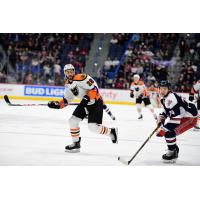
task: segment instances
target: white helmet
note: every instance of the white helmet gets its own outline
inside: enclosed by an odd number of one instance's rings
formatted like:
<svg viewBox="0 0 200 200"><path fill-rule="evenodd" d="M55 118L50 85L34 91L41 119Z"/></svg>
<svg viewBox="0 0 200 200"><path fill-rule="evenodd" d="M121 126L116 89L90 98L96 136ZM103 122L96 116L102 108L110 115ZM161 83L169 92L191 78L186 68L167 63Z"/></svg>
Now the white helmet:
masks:
<svg viewBox="0 0 200 200"><path fill-rule="evenodd" d="M75 69L73 65L71 64L67 64L65 65L63 71L64 69L64 73L66 70L71 70L71 69L75 71Z"/></svg>
<svg viewBox="0 0 200 200"><path fill-rule="evenodd" d="M133 78L137 78L140 79L140 78L139 74L135 74L133 77Z"/></svg>

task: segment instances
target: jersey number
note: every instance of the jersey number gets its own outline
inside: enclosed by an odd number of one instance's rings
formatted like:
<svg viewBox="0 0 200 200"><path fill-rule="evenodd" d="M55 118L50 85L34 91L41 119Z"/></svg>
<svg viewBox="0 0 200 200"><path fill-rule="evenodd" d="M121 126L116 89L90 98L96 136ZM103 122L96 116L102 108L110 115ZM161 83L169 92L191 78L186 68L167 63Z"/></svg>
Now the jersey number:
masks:
<svg viewBox="0 0 200 200"><path fill-rule="evenodd" d="M93 86L91 85L95 82L90 78L87 82L88 85L91 86Z"/></svg>

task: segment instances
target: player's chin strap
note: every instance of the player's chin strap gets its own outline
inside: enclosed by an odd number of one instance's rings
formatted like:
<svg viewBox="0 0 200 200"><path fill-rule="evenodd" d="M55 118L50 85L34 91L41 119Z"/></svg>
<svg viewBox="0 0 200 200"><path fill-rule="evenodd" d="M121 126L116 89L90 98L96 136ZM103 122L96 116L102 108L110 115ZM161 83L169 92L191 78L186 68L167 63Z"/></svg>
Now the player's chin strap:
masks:
<svg viewBox="0 0 200 200"><path fill-rule="evenodd" d="M132 157L131 159L127 161L120 157L118 157L118 160L122 163L126 165L129 165L137 155L142 149L145 145L150 139L159 128L160 128L161 124L158 124L156 128L154 130L145 141L137 151Z"/></svg>

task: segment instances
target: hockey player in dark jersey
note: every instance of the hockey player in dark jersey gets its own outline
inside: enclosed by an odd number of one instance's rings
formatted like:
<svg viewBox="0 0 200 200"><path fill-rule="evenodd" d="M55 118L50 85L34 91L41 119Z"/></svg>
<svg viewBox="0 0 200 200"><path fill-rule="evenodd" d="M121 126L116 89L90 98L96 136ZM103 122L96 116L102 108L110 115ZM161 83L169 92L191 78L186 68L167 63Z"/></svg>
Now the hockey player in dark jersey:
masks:
<svg viewBox="0 0 200 200"><path fill-rule="evenodd" d="M162 98L161 103L164 109L159 115L158 121L158 125L161 125L159 130L157 132L157 136L161 136L160 137L164 136L168 147L168 149L167 153L162 156L162 159L166 162L175 162L178 157L179 151L179 149L176 143L176 136L190 129L196 125L197 121L197 113L198 115L197 109L193 103L183 100L182 97L171 91L170 83L164 80L160 82L159 87L159 92ZM165 121L168 117L170 119L169 120L166 124Z"/></svg>

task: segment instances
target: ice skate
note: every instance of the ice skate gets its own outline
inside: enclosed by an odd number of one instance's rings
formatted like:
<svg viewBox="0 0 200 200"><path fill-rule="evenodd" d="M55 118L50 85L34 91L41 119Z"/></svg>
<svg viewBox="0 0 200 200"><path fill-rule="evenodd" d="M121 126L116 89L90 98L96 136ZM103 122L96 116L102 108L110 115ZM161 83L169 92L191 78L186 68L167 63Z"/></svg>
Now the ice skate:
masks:
<svg viewBox="0 0 200 200"><path fill-rule="evenodd" d="M111 115L111 119L113 120L116 120L115 116Z"/></svg>
<svg viewBox="0 0 200 200"><path fill-rule="evenodd" d="M138 118L138 120L142 120L143 119L143 115L141 113Z"/></svg>
<svg viewBox="0 0 200 200"><path fill-rule="evenodd" d="M76 153L80 152L80 146L81 148L80 144L81 138L80 136L79 141L75 142L74 141L71 145L67 145L65 148L65 151L68 152L72 153Z"/></svg>
<svg viewBox="0 0 200 200"><path fill-rule="evenodd" d="M171 151L172 150L168 150L168 152L162 156L163 162L166 163L175 163L178 157L179 149L177 145L175 149Z"/></svg>
<svg viewBox="0 0 200 200"><path fill-rule="evenodd" d="M199 125L195 125L193 129L193 131L200 131L200 126Z"/></svg>
<svg viewBox="0 0 200 200"><path fill-rule="evenodd" d="M111 128L110 136L113 143L118 143L118 129L116 128Z"/></svg>

